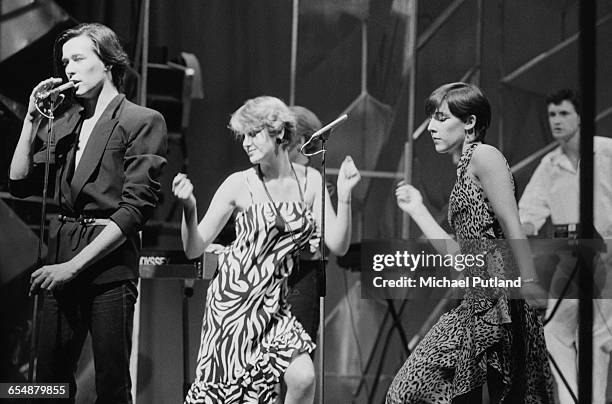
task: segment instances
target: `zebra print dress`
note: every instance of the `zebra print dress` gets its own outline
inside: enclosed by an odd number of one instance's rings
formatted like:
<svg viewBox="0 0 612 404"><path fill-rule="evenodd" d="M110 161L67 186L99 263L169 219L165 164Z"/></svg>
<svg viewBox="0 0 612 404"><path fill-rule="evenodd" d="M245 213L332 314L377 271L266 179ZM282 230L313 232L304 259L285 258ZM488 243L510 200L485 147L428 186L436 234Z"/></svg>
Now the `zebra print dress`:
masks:
<svg viewBox="0 0 612 404"><path fill-rule="evenodd" d="M288 290L287 279L298 259L297 252L307 245L315 227L311 212L305 205L302 198L302 202L276 202L254 203L236 216L236 240L219 257L219 268L208 288L195 381L187 394L185 403L272 403L276 396L275 385L288 367L293 357L301 353L311 353L315 347L314 343L290 311L286 299ZM283 226L279 226L277 218L278 211L284 220Z"/></svg>

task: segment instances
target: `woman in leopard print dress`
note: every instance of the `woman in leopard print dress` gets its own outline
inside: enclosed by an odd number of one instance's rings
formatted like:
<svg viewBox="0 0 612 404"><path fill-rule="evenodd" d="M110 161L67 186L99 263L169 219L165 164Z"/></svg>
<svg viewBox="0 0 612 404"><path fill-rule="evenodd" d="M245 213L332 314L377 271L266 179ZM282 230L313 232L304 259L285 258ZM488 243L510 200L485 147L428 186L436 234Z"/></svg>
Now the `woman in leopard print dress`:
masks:
<svg viewBox="0 0 612 404"><path fill-rule="evenodd" d="M387 403L470 403L482 403L482 386L487 383L491 403L552 404L552 380L547 358L541 321L526 300L510 296L508 289L488 289L471 287L467 289L459 306L442 316L407 360L394 378L387 395ZM466 268L465 277L509 278L517 268L525 282L523 292L527 297L545 296L545 292L537 285L528 245L523 240L514 193L513 179L506 160L497 149L482 142L490 121L491 109L488 101L477 86L463 83L450 83L437 88L426 101L425 111L431 118L428 128L437 151L444 154L461 150L456 182L449 201L449 221L456 234L456 242L440 227L424 206L419 191L409 184L399 183L396 194L399 207L413 218L428 239L434 241L440 253L477 253L487 250L487 266ZM497 239L512 239L512 248L504 248Z"/></svg>

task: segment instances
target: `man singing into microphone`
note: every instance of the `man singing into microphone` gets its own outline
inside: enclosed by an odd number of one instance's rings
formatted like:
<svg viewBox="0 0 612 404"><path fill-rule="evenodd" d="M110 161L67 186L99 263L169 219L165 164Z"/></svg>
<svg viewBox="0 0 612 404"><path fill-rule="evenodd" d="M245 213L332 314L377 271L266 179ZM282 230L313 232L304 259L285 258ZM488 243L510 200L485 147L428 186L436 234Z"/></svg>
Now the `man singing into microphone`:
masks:
<svg viewBox="0 0 612 404"><path fill-rule="evenodd" d="M59 35L54 46L54 61L59 72L63 71L67 79L75 84L73 102L54 122L51 149L49 188L60 207L61 214L50 221L47 264L34 271L31 277L31 293L42 293L44 297L38 351L37 382L66 382L70 384L70 402L74 401L76 386L74 372L87 331L91 333L96 375L97 403L132 403L129 362L134 305L137 297L136 283L140 243L138 232L150 216L158 201L160 189L160 172L165 163L167 137L164 119L158 112L130 103L120 92L128 59L115 33L102 24L82 24ZM36 108L36 102L62 80L52 78L43 81L34 88L30 97L28 111L10 168L10 189L14 196L23 197L41 191L47 143L36 153L34 144L38 134L46 140L47 121Z"/></svg>

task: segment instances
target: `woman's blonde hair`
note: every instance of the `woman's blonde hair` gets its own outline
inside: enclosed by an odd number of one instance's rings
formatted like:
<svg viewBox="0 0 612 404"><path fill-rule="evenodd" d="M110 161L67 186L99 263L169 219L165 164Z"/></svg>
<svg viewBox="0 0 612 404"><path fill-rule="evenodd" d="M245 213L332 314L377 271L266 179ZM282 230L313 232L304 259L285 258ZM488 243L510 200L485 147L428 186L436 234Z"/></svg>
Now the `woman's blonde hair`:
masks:
<svg viewBox="0 0 612 404"><path fill-rule="evenodd" d="M260 96L246 101L245 103L232 114L228 127L232 130L238 139L242 139L246 134L266 128L271 136L281 138L283 148L287 148L291 143L296 131L296 120L294 115L284 102L275 97L267 96Z"/></svg>

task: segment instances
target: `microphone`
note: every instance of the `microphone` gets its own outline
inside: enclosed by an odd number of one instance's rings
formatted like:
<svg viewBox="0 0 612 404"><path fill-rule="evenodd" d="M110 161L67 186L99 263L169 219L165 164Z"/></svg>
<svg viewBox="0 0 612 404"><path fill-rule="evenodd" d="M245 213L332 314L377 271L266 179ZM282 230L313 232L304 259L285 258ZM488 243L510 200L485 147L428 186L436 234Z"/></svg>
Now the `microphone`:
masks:
<svg viewBox="0 0 612 404"><path fill-rule="evenodd" d="M317 131L312 134L310 139L309 141L320 136L324 133L333 129L337 126L339 125L348 118L348 114L344 114L340 116L337 119L326 125Z"/></svg>
<svg viewBox="0 0 612 404"><path fill-rule="evenodd" d="M348 114L343 114L333 121L315 132L311 135L307 142L304 143L300 149L300 153L307 157L313 156L323 152L323 150L313 153L309 153L305 152L305 151L310 143L327 132L330 131L342 123L348 118Z"/></svg>
<svg viewBox="0 0 612 404"><path fill-rule="evenodd" d="M39 102L40 101L44 100L52 96L60 93L64 91L75 87L75 86L74 82L70 81L67 82L61 85L50 90L41 92L37 94L36 93L36 98Z"/></svg>

